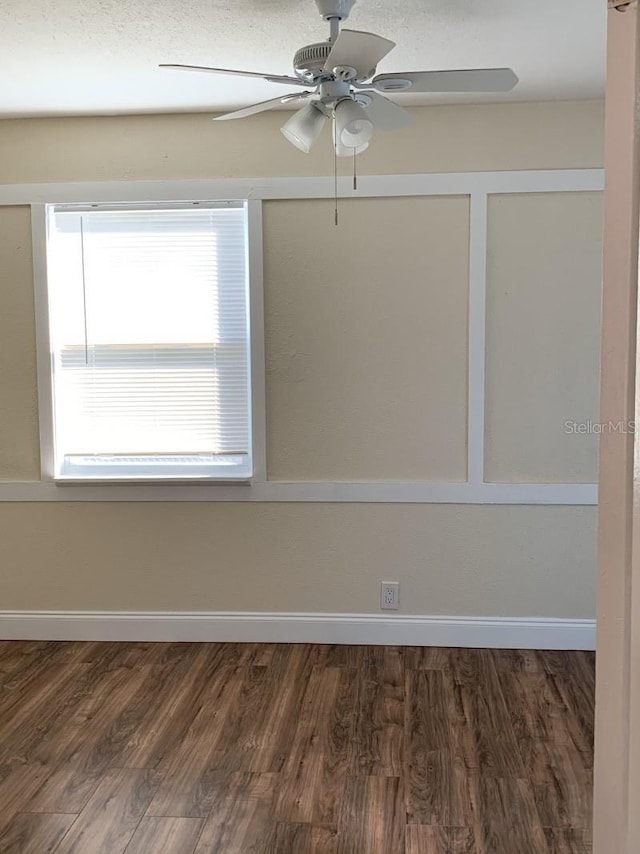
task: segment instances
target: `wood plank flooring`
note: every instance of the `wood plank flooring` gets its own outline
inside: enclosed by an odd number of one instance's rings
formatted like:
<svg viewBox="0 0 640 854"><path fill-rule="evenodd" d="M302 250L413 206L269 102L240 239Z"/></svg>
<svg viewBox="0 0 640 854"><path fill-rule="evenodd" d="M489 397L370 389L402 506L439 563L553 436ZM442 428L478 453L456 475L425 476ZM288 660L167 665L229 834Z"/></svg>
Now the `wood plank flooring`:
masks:
<svg viewBox="0 0 640 854"><path fill-rule="evenodd" d="M591 653L301 645L0 642L0 853L7 854L241 854L252 851L285 854L586 854L591 851L592 753L594 709L594 661Z"/></svg>

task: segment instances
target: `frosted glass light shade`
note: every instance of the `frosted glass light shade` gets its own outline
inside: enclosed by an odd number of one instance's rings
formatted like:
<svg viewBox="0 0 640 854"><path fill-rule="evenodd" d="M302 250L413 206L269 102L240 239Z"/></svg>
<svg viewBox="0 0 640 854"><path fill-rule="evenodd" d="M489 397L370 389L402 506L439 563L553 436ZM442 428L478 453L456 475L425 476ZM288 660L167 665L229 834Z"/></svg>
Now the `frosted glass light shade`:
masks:
<svg viewBox="0 0 640 854"><path fill-rule="evenodd" d="M337 138L335 145L336 156L341 157L351 157L355 154L356 155L360 154L368 148L369 144L368 142L356 147L352 147L344 145Z"/></svg>
<svg viewBox="0 0 640 854"><path fill-rule="evenodd" d="M281 129L284 136L294 145L305 153L309 153L312 147L319 137L326 119L325 115L311 102L299 110L289 119Z"/></svg>
<svg viewBox="0 0 640 854"><path fill-rule="evenodd" d="M338 102L335 109L336 131L337 141L342 145L353 149L366 144L370 141L373 133L373 125L362 106L349 97Z"/></svg>

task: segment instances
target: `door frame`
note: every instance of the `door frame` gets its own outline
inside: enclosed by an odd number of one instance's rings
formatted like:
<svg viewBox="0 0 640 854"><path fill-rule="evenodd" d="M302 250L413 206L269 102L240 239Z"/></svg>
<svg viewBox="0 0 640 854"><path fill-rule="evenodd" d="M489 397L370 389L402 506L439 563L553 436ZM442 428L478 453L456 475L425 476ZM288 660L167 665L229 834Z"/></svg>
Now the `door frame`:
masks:
<svg viewBox="0 0 640 854"><path fill-rule="evenodd" d="M598 565L594 818L594 854L632 854L640 849L640 663L640 439L631 428L622 432L604 430L601 434L599 464ZM640 398L637 373L638 253L640 218L640 70L640 18L637 1L630 3L608 0L603 290L601 385L601 422L640 426L637 402Z"/></svg>

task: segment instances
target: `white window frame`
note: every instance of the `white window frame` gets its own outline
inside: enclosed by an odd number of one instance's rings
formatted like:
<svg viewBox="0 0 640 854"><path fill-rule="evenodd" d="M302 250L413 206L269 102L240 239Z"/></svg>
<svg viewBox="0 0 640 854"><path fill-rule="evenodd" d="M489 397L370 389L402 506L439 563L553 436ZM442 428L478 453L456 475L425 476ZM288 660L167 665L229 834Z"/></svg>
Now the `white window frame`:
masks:
<svg viewBox="0 0 640 854"><path fill-rule="evenodd" d="M247 477L199 477L191 479L187 476L160 478L133 475L128 478L103 476L77 478L56 477L54 453L54 391L49 314L49 291L47 277L47 245L48 211L60 204L35 204L31 206L34 268L34 300L35 308L41 475L42 481L62 487L73 486L151 485L166 488L180 483L215 487L233 484L242 486L264 481L266 476L265 381L262 224L261 200L234 199L229 201L240 202L245 206L247 221L247 260L248 264L250 352L250 410L252 457L252 474ZM156 202L127 200L117 207L158 209L173 206L185 208L188 202ZM198 200L190 202L197 208L208 204L219 205L222 200Z"/></svg>

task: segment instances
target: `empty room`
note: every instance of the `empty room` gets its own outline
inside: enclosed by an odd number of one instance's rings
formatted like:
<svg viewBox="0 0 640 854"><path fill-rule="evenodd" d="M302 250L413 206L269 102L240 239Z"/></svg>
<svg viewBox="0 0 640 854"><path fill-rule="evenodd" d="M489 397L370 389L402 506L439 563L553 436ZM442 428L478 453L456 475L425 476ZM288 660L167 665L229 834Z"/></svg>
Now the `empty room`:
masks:
<svg viewBox="0 0 640 854"><path fill-rule="evenodd" d="M635 126L636 3L469 0L273 0L125 2L9 0L0 6L0 531L0 854L632 854L634 765L623 759L635 749L632 603L635 373L639 148ZM598 704L594 668L598 603Z"/></svg>

